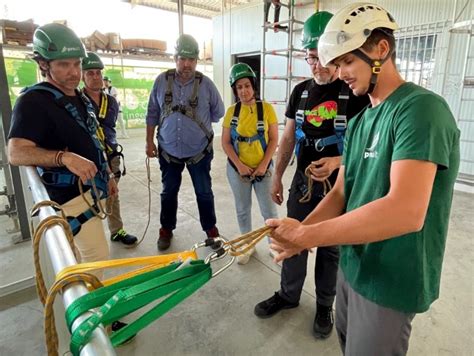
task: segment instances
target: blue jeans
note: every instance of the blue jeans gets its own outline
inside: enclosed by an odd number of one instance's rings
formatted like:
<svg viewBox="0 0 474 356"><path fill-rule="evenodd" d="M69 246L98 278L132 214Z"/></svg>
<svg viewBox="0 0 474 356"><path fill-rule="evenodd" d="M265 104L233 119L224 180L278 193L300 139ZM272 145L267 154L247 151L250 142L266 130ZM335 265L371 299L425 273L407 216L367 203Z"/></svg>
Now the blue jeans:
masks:
<svg viewBox="0 0 474 356"><path fill-rule="evenodd" d="M259 182L249 182L242 180L238 172L227 162L227 176L234 196L237 218L241 234L244 234L252 230L251 212L252 202L252 189L255 191L261 214L264 220L271 218L277 218L277 211L275 203L272 201L270 192L271 188L271 176L267 176ZM272 172L274 170L270 168Z"/></svg>
<svg viewBox="0 0 474 356"><path fill-rule="evenodd" d="M178 201L178 195L182 179L182 172L186 166L191 177L196 197L202 229L206 231L210 229L216 225L216 219L214 202L214 198L210 173L213 156L213 152L210 152L197 163L190 165L186 165L183 159L183 163L167 162L160 153L159 158L160 169L162 174L162 184L160 222L162 227L169 230L173 230L176 228Z"/></svg>

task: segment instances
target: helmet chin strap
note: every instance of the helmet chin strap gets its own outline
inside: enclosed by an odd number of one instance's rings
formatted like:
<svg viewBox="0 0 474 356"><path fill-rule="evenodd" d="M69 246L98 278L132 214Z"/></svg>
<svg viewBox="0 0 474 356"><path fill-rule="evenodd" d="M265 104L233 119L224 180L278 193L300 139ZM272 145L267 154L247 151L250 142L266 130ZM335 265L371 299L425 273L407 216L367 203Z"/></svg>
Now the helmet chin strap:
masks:
<svg viewBox="0 0 474 356"><path fill-rule="evenodd" d="M372 59L365 54L364 52L359 49L354 49L352 53L367 63L371 68L371 72L372 72L370 80L369 87L366 93L367 94L368 94L372 93L374 89L377 82L377 77L380 73L381 71L381 67L386 60L390 57L391 53L391 50L384 59Z"/></svg>

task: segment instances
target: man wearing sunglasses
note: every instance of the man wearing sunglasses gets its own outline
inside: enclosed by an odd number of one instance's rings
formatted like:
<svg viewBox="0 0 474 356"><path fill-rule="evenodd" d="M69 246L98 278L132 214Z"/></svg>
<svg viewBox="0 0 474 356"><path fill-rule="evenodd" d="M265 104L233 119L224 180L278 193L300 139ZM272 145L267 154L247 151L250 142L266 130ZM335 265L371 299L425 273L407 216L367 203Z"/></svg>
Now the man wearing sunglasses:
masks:
<svg viewBox="0 0 474 356"><path fill-rule="evenodd" d="M329 12L322 11L314 14L306 20L303 31L302 44L307 53L305 59L312 74L311 78L297 85L291 94L285 114L287 118L284 133L280 140L271 194L274 202L280 205L284 202L282 177L295 150L297 165L290 189L287 204L287 216L301 221L316 207L330 188L335 182L341 161L344 133L348 120L363 109L369 102L368 96L354 97L346 84L339 80L336 67L326 68L322 66L319 60L317 47L319 39L332 16ZM336 292L336 283L339 255L337 246L317 248L315 268L316 302L316 314L313 325L313 333L316 338L321 339L327 338L331 333L334 325L332 307ZM298 306L306 274L308 251L303 252L283 261L280 288L272 297L256 305L254 312L259 318L268 318L283 309L293 308ZM308 179L305 173L307 167L313 181L310 193Z"/></svg>

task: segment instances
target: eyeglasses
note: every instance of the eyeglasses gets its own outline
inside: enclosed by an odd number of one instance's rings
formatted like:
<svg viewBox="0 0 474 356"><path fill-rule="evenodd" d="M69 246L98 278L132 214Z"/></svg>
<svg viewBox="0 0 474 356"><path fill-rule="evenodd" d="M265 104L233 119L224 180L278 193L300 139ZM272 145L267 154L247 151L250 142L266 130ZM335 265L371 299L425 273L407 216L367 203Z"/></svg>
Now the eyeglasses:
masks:
<svg viewBox="0 0 474 356"><path fill-rule="evenodd" d="M315 56L308 56L310 57L305 57L305 61L310 65L313 65L318 63L319 61L319 57Z"/></svg>

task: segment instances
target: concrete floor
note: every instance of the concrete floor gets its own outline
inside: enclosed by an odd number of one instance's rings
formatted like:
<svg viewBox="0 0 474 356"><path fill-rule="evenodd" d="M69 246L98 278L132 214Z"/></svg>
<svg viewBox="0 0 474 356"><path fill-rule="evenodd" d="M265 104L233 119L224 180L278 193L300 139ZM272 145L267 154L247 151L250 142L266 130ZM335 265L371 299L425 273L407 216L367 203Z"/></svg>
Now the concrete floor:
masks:
<svg viewBox="0 0 474 356"><path fill-rule="evenodd" d="M299 308L286 310L269 319L261 320L253 316L253 308L256 303L272 295L279 288L280 269L269 257L266 242L261 242L254 256L246 266L234 265L139 334L135 341L116 350L118 355L306 355L314 354L341 355L335 333L325 341L316 341L311 334L315 301L313 273L309 272ZM472 242L474 201L472 194L455 193L442 280L441 296L427 313L416 316L408 355L473 355L473 246ZM0 300L0 355L45 355L42 321L42 308L32 288ZM123 219L127 230L141 237L147 218L147 195L144 159L144 130L130 130L130 139L122 140L126 156L127 174L120 183ZM231 193L225 174L225 159L217 138L212 174L217 211L218 226L223 236L232 238L239 235ZM188 249L196 242L206 238L200 227L192 186L188 174L184 174L178 216L178 225L170 252ZM159 207L160 175L156 162L152 162L152 220L146 239L136 250L128 250L117 244L111 245L111 256L116 258L157 254L156 243L159 226ZM30 246L23 244L16 248L0 249L1 260L16 264L18 270L25 270L23 261L31 258ZM254 207L254 228L263 224L256 207ZM15 258L5 257L8 250L15 250ZM2 268L0 272L3 281L6 276ZM290 172L286 177L286 188L290 177ZM310 271L315 268L312 260ZM284 208L279 211L284 216Z"/></svg>

